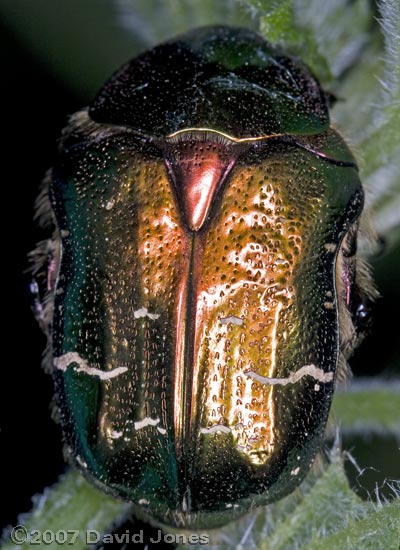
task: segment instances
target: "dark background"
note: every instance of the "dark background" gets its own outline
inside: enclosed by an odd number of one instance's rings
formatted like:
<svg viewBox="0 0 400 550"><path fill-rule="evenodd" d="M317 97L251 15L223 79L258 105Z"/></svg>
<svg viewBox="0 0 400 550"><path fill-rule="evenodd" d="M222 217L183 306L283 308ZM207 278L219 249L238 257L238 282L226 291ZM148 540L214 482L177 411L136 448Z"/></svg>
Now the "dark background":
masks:
<svg viewBox="0 0 400 550"><path fill-rule="evenodd" d="M90 87L78 94L75 87L68 87L49 63L45 64L14 32L8 24L0 19L1 91L2 182L1 187L3 264L2 309L3 325L0 434L1 450L0 486L2 499L0 527L16 523L17 515L31 509L31 497L53 483L64 469L60 431L51 418L52 380L41 370L41 357L45 341L31 313L28 289L29 277L26 273L28 251L32 249L40 235L32 220L35 199L42 177L54 158L56 141L68 115L90 101ZM400 306L399 276L400 270L400 248L383 254L375 263L377 281L383 297L376 306L372 333L355 355L352 365L356 376L398 376L400 363L398 321ZM378 447L376 441L370 441L366 455ZM104 77L108 77L110 60L107 60Z"/></svg>

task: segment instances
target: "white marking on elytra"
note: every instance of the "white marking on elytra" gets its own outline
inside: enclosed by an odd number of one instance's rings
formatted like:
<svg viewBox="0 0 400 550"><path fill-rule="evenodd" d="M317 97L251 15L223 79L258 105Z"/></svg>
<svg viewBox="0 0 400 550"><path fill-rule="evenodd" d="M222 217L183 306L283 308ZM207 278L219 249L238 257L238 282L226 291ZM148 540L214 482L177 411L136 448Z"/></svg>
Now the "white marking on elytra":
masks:
<svg viewBox="0 0 400 550"><path fill-rule="evenodd" d="M149 505L149 501L146 499L143 498L139 500L138 503L140 505Z"/></svg>
<svg viewBox="0 0 400 550"><path fill-rule="evenodd" d="M165 428L161 428L161 426L156 425L160 423L160 419L158 418L151 418L148 416L142 420L138 420L138 421L134 423L135 429L136 430L140 430L143 428L147 428L147 426L157 426L157 429L160 433L160 434L164 435L168 432Z"/></svg>
<svg viewBox="0 0 400 550"><path fill-rule="evenodd" d="M297 476L300 470L300 467L297 467L291 470L291 475L296 476Z"/></svg>
<svg viewBox="0 0 400 550"><path fill-rule="evenodd" d="M334 243L326 243L325 242L324 247L328 252L334 253L336 251L337 247L338 246Z"/></svg>
<svg viewBox="0 0 400 550"><path fill-rule="evenodd" d="M74 364L74 363L79 365L75 369L76 372L83 372L90 376L96 376L103 380L108 380L120 375L128 370L128 367L117 367L108 371L104 371L98 368L90 366L87 361L80 356L78 352L67 352L67 353L55 358L53 363L55 368L65 372L67 368Z"/></svg>
<svg viewBox="0 0 400 550"><path fill-rule="evenodd" d="M160 422L160 418L153 419L149 417L145 417L145 418L139 421L134 422L134 427L137 431L138 430L142 429L148 426L158 426L156 425Z"/></svg>
<svg viewBox="0 0 400 550"><path fill-rule="evenodd" d="M113 439L118 439L123 436L123 431L120 431L112 430L110 436Z"/></svg>
<svg viewBox="0 0 400 550"><path fill-rule="evenodd" d="M159 318L160 316L160 314L152 313L148 312L147 308L143 307L135 311L134 312L134 317L137 318L142 318L147 317L152 320L155 320Z"/></svg>
<svg viewBox="0 0 400 550"><path fill-rule="evenodd" d="M292 373L286 378L271 378L262 376L253 371L249 371L245 372L245 375L265 385L283 385L292 384L297 382L305 376L310 376L321 382L327 383L333 380L334 374L333 372L326 372L312 364L301 367L298 371Z"/></svg>
<svg viewBox="0 0 400 550"><path fill-rule="evenodd" d="M324 302L324 307L327 309L333 309L334 305L334 303L332 302Z"/></svg>
<svg viewBox="0 0 400 550"><path fill-rule="evenodd" d="M243 325L244 321L239 317L231 315L231 316L226 317L224 318L220 318L219 320L221 324L229 324L229 323L240 326Z"/></svg>
<svg viewBox="0 0 400 550"><path fill-rule="evenodd" d="M131 92L141 90L147 87L148 87L149 83L147 82L145 83L140 85L135 87L136 88L133 88Z"/></svg>
<svg viewBox="0 0 400 550"><path fill-rule="evenodd" d="M320 385L319 384L315 384L314 386L314 390L317 391L321 390L320 389Z"/></svg>
<svg viewBox="0 0 400 550"><path fill-rule="evenodd" d="M204 434L213 433L222 432L227 434L231 432L231 430L229 427L219 424L217 425L215 425L209 428L201 428L200 432Z"/></svg>

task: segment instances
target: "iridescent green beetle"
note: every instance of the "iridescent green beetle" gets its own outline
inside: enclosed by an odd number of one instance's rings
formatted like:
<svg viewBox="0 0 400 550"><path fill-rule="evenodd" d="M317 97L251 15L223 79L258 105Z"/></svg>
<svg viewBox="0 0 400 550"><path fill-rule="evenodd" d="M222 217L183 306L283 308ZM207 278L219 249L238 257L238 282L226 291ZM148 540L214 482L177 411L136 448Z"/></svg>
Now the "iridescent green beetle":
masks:
<svg viewBox="0 0 400 550"><path fill-rule="evenodd" d="M356 262L356 234L364 198L355 160L340 135L330 127L327 98L305 64L284 54L249 30L224 27L201 28L150 50L127 64L106 83L88 109L76 113L63 133L58 158L42 197L42 209L52 213L55 229L53 239L45 245L50 252L48 276L50 293L42 324L49 328L51 364L56 389L57 405L69 456L98 486L135 504L137 512L165 523L200 527L221 524L259 504L275 501L293 490L305 477L321 444L338 370L344 372L346 359L358 339L371 291L367 271Z"/></svg>

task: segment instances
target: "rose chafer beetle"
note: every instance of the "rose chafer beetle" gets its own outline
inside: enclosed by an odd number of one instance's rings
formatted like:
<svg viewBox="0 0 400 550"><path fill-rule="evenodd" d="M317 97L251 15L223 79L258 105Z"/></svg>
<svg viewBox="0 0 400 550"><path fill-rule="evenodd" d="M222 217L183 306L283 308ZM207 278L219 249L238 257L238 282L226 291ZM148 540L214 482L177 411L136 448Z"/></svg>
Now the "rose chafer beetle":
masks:
<svg viewBox="0 0 400 550"><path fill-rule="evenodd" d="M304 63L281 52L250 30L222 27L200 28L142 54L123 67L102 88L88 109L76 113L63 133L57 158L40 199L41 211L48 211L54 225L54 237L39 247L38 269L47 264L49 293L44 309L37 310L50 338L49 361L55 384L58 412L69 457L100 487L135 504L137 512L164 523L201 527L221 524L257 505L274 501L291 492L304 479L321 445L338 370L345 372L346 359L358 340L371 291L367 269L356 259L356 235L364 198L355 160L341 136L330 126L327 97Z"/></svg>

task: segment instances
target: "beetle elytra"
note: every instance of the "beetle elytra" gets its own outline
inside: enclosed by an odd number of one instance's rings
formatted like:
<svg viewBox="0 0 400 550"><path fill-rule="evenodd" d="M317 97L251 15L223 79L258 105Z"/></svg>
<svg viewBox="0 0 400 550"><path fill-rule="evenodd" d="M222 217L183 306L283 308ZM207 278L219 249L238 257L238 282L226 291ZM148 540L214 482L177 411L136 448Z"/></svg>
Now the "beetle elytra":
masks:
<svg viewBox="0 0 400 550"><path fill-rule="evenodd" d="M42 322L50 334L50 369L54 378L59 415L69 456L89 478L107 491L133 502L141 513L162 522L201 527L222 524L255 505L275 501L293 490L307 474L322 440L337 374L357 341L363 305L373 293L365 269L360 268L355 255L358 221L364 201L356 163L342 137L330 125L327 99L318 82L302 62L281 52L250 30L223 27L197 29L140 55L117 72L103 87L88 108L73 115L62 136L58 156L41 198L41 208L49 212L55 231L47 246L50 262L38 261L38 270L48 267L49 297Z"/></svg>

